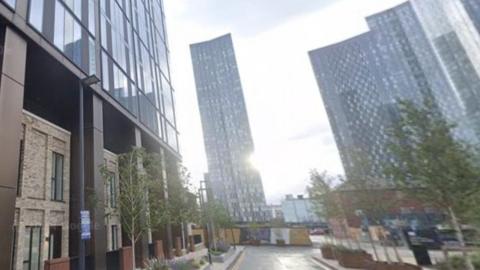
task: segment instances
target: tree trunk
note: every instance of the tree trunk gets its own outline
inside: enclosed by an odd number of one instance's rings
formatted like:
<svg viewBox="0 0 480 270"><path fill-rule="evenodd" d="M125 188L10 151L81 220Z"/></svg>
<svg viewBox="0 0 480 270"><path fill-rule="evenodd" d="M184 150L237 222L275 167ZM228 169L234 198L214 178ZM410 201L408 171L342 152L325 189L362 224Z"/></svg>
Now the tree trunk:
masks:
<svg viewBox="0 0 480 270"><path fill-rule="evenodd" d="M343 227L344 234L346 237L347 244L349 249L352 249L352 245L350 239L350 234L348 228L348 224L345 218L342 223Z"/></svg>
<svg viewBox="0 0 480 270"><path fill-rule="evenodd" d="M388 264L391 264L392 262L390 256L388 252L388 248L387 247L386 242L384 239L380 241L381 245L383 249L386 260Z"/></svg>
<svg viewBox="0 0 480 270"><path fill-rule="evenodd" d="M451 261L450 261L448 249L444 246L443 248L442 246L442 249L444 257L447 267L448 270L453 270L452 268Z"/></svg>
<svg viewBox="0 0 480 270"><path fill-rule="evenodd" d="M181 222L181 231L182 245L184 249L188 250L186 244L185 231L185 227L184 222Z"/></svg>
<svg viewBox="0 0 480 270"><path fill-rule="evenodd" d="M397 260L400 264L404 264L403 260L399 253L398 249L396 245L393 246L393 247L395 255Z"/></svg>
<svg viewBox="0 0 480 270"><path fill-rule="evenodd" d="M233 244L235 250L236 248L236 241L233 227L230 228L230 229L232 236Z"/></svg>
<svg viewBox="0 0 480 270"><path fill-rule="evenodd" d="M475 270L475 269L466 249L466 245L464 240L464 236L460 225L457 217L454 211L450 206L448 209L451 220L459 242L462 249L462 254L465 260L466 264L467 270Z"/></svg>
<svg viewBox="0 0 480 270"><path fill-rule="evenodd" d="M373 239L371 235L370 230L371 229L367 228L367 232L368 238L374 253L376 260L378 261L380 260L374 243Z"/></svg>
<svg viewBox="0 0 480 270"><path fill-rule="evenodd" d="M132 264L133 270L136 270L136 265L135 248L135 240L134 242L135 237L134 234L132 234L130 235L132 247Z"/></svg>

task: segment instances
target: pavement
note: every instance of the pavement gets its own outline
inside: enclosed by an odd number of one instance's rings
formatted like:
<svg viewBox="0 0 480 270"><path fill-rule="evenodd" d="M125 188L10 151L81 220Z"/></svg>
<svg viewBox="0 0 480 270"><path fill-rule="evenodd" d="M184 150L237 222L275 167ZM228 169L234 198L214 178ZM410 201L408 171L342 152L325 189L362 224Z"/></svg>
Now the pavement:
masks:
<svg viewBox="0 0 480 270"><path fill-rule="evenodd" d="M325 270L328 269L323 267L312 258L312 256L319 251L311 247L287 247L265 246L256 247L250 246L245 248L245 251L243 255L232 269L233 270Z"/></svg>
<svg viewBox="0 0 480 270"><path fill-rule="evenodd" d="M397 250L403 262L412 264L416 265L415 257L410 249L406 247L397 247ZM326 242L324 236L311 236L311 239L317 251L316 254L318 254L317 258L322 256L321 255L318 249L322 244ZM444 254L440 251L429 251L429 253L432 263L442 262L444 259ZM379 245L381 244L376 243L376 248L378 256L381 261L386 261L386 255L384 249ZM392 262L397 262L395 251L392 247L387 247L386 251ZM361 248L374 256L373 248L371 247L370 243L362 242L360 244ZM345 269L340 267L339 267L337 263L333 261L327 261L330 265L337 269ZM451 252L450 255L459 255L459 252ZM352 242L351 245L355 248L357 248L357 244ZM423 267L423 269L428 270L433 268ZM346 242L343 244L346 245Z"/></svg>

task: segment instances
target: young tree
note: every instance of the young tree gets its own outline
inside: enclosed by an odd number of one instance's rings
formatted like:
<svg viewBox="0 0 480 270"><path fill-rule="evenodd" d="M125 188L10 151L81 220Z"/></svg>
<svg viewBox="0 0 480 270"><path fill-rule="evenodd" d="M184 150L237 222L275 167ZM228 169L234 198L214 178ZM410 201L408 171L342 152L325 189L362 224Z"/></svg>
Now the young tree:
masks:
<svg viewBox="0 0 480 270"><path fill-rule="evenodd" d="M133 256L135 256L135 245L142 235L146 234L148 231L156 228L156 223L166 218L162 209L162 204L157 203L153 203L151 195L149 191L156 190L158 183L156 176L152 173L154 169L149 165L158 163L152 161L158 157L147 153L143 148L134 148L129 152L119 156L119 182L120 192L117 198L117 208L114 210L119 213L121 220L122 228L131 242ZM111 173L104 167L102 172L105 179L109 179ZM132 262L133 269L135 269L135 258ZM148 160L152 163L144 162Z"/></svg>
<svg viewBox="0 0 480 270"><path fill-rule="evenodd" d="M350 235L348 232L349 228L346 220L346 216L340 199L335 189L335 178L331 176L326 172L319 173L317 170L310 170L310 184L307 188L307 192L312 200L314 211L319 218L329 222L332 220L340 220L341 222L342 229L347 237L348 245L350 248L351 246L349 239Z"/></svg>
<svg viewBox="0 0 480 270"><path fill-rule="evenodd" d="M471 198L478 197L480 189L480 171L474 149L471 145L453 137L455 125L451 124L444 119L430 99L426 99L422 105L417 105L411 102L401 101L400 118L391 133L394 139L390 146L391 151L398 159L397 165L388 167L386 171L405 192L444 211L448 216L451 224L456 233L460 245L465 249L465 243L461 225L461 220L467 210L479 201ZM471 260L464 249L463 255L467 263L467 270L474 270Z"/></svg>
<svg viewBox="0 0 480 270"><path fill-rule="evenodd" d="M395 202L395 198L389 196L383 179L378 179L372 176L370 162L367 157L356 151L351 154L355 161L350 179L345 180L339 189L344 196L348 196L349 203L348 204L348 211L357 213L362 220L367 222L367 235L377 261L379 258L370 230L369 225L373 225L384 228L383 220ZM390 258L383 235L382 236L381 243L387 262L391 262Z"/></svg>
<svg viewBox="0 0 480 270"><path fill-rule="evenodd" d="M118 194L118 206L117 210L120 214L122 227L132 244L132 249L133 257L132 264L134 270L135 268L135 245L143 234L144 235L151 227L150 220L145 217L145 213L149 212L148 194L147 190L150 185L150 179L144 171L142 167L142 161L146 154L144 149L138 148L134 148L129 152L118 157L119 167L118 165L120 179L119 183L120 187L120 194ZM110 174L106 169L102 169L105 179L109 179Z"/></svg>

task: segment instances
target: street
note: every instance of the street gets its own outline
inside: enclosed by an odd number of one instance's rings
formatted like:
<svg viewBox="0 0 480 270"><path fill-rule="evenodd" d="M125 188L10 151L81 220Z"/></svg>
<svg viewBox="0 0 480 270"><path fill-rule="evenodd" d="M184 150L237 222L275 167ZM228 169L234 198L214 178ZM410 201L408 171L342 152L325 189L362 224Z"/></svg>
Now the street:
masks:
<svg viewBox="0 0 480 270"><path fill-rule="evenodd" d="M244 255L234 269L243 270L287 270L291 269L300 270L322 270L323 268L310 257L315 251L315 249L310 247L284 247L266 246L256 247L250 246L246 248Z"/></svg>

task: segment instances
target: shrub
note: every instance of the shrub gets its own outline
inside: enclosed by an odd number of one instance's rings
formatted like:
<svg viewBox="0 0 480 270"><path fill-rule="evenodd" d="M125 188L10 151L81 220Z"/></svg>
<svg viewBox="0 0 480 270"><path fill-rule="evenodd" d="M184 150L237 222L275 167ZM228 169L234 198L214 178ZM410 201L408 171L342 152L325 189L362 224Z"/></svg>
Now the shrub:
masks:
<svg viewBox="0 0 480 270"><path fill-rule="evenodd" d="M168 270L169 268L167 263L163 260L156 259L152 259L148 261L145 270Z"/></svg>
<svg viewBox="0 0 480 270"><path fill-rule="evenodd" d="M466 269L466 267L465 260L460 256L454 256L450 257L450 263L452 267L453 270L462 270ZM471 255L472 262L476 270L480 270L480 253L475 254ZM446 262L443 262L436 265L435 264L436 269L441 270L449 270L449 269Z"/></svg>

